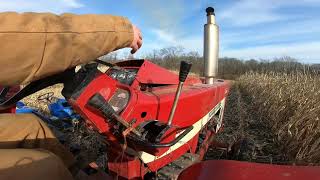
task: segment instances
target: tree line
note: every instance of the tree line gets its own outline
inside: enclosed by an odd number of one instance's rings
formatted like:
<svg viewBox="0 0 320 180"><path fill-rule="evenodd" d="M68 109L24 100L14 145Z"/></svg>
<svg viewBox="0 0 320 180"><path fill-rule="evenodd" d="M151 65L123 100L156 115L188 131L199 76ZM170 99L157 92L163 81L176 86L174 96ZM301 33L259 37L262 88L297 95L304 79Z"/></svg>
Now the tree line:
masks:
<svg viewBox="0 0 320 180"><path fill-rule="evenodd" d="M228 79L234 79L247 72L257 72L261 73L272 72L277 72L291 74L289 73L303 72L311 74L320 74L320 64L305 64L300 62L296 59L286 56L284 57L277 58L270 60L258 60L254 59L248 60L243 60L235 58L231 58L227 57L219 58L219 78ZM197 52L193 51L187 51L181 47L167 47L162 49L154 50L146 54L142 58L150 60L154 63L166 68L173 70L178 70L182 60L192 63L192 67L191 72L192 72L201 76L203 72L204 61L202 56ZM121 59L132 59L132 55L128 54L127 56L121 58L117 53L113 53L103 57L103 60L110 61L118 61Z"/></svg>

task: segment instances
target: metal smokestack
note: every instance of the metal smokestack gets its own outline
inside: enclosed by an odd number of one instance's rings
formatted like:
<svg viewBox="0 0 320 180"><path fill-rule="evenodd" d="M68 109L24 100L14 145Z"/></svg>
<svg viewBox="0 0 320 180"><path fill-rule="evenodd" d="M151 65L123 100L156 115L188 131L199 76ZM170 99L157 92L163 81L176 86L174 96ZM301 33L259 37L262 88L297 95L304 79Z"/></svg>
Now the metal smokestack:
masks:
<svg viewBox="0 0 320 180"><path fill-rule="evenodd" d="M216 78L218 74L218 65L219 45L219 28L216 24L214 9L212 7L208 7L206 10L207 16L207 24L204 25L204 71L205 83L208 84L213 84L214 80L215 76Z"/></svg>

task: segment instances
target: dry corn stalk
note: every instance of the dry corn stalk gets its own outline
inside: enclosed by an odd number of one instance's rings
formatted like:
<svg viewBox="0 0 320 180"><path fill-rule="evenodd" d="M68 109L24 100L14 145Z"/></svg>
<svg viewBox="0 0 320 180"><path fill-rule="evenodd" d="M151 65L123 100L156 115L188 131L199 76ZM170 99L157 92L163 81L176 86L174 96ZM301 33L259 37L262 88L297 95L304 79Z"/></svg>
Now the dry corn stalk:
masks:
<svg viewBox="0 0 320 180"><path fill-rule="evenodd" d="M312 75L304 73L285 74L273 73L262 74L254 73L249 73L239 77L239 82L242 92L250 96L255 105L257 113L265 122L271 126L273 131L278 137L278 141L291 160L303 164L320 164L320 104L320 80L319 76Z"/></svg>

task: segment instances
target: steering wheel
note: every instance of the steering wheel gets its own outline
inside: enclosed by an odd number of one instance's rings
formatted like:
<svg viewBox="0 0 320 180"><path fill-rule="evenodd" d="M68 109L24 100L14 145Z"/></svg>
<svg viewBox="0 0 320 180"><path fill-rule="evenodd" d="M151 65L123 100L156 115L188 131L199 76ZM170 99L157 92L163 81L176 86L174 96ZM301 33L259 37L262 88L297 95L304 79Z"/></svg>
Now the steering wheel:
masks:
<svg viewBox="0 0 320 180"><path fill-rule="evenodd" d="M48 104L52 103L52 102L54 98L53 95L54 97L54 92L47 92L49 93L45 93L43 94L38 96L37 100L40 102L48 103Z"/></svg>

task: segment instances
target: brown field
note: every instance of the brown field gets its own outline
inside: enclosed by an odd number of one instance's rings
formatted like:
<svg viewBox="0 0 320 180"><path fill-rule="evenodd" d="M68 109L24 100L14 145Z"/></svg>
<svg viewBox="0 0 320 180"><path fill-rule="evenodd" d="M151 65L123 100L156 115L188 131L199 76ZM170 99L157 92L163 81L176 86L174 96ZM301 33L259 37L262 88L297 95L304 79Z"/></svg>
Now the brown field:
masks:
<svg viewBox="0 0 320 180"><path fill-rule="evenodd" d="M248 73L240 77L237 82L233 84L228 100L225 115L225 130L217 137L220 140L232 143L241 138L248 138L248 144L246 151L242 153L240 157L226 157L229 159L237 159L258 162L284 164L300 164L306 165L319 164L320 160L320 80L318 76L299 73L289 75L285 74L270 73L266 74ZM217 157L216 149L208 153L212 154L214 158L227 158L225 157Z"/></svg>

